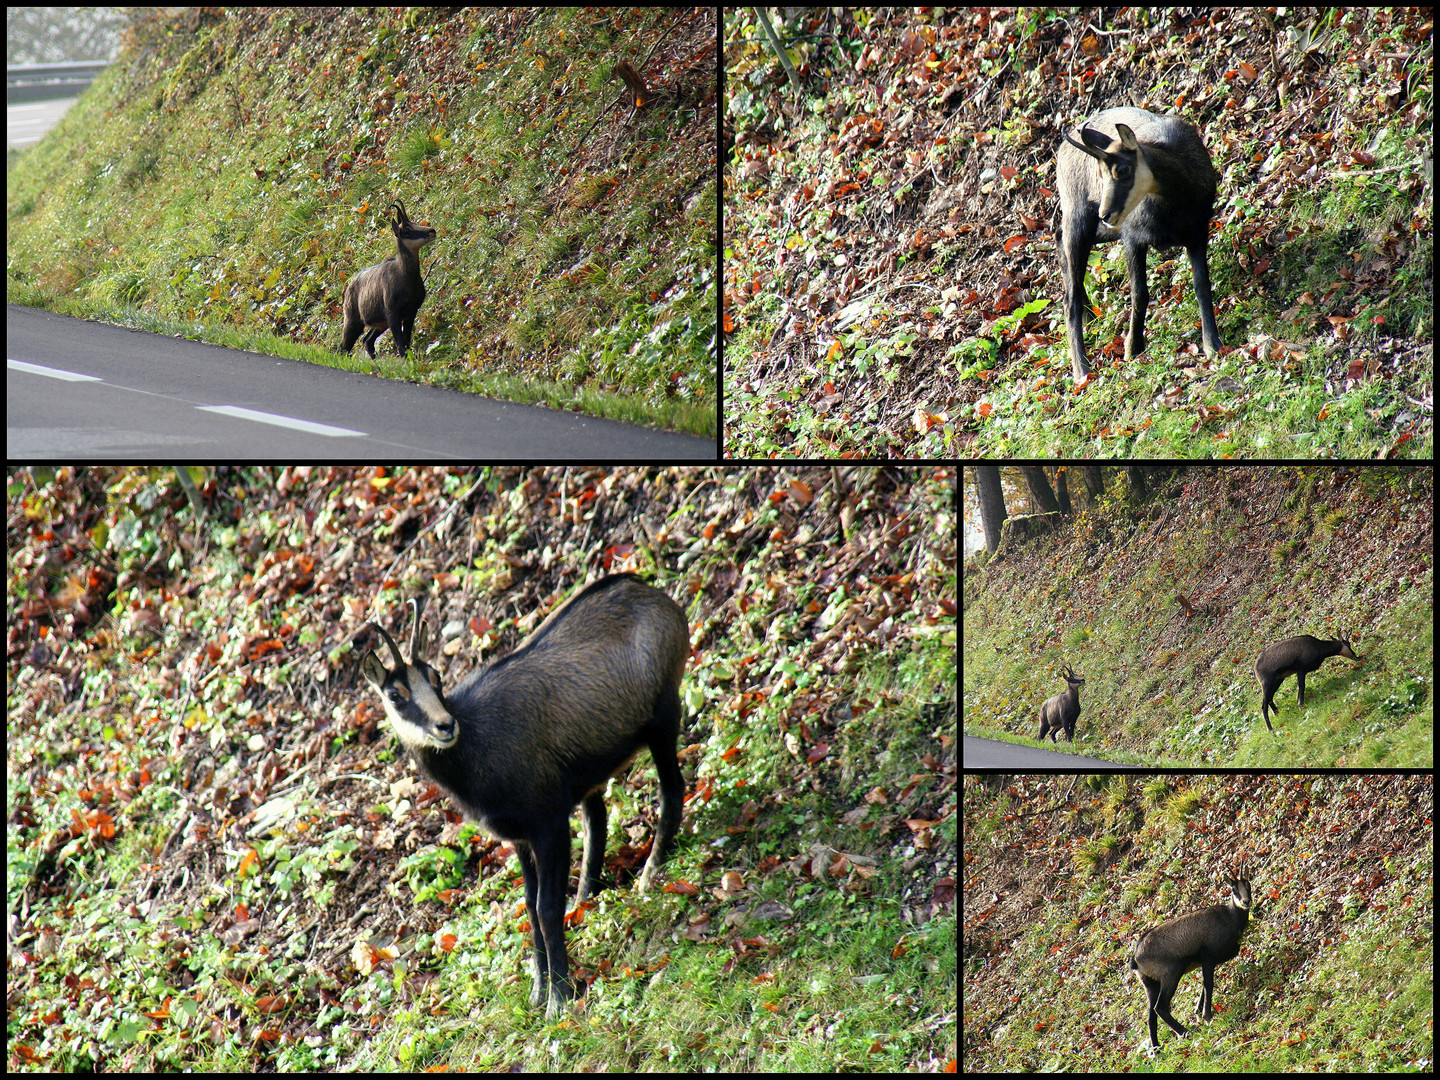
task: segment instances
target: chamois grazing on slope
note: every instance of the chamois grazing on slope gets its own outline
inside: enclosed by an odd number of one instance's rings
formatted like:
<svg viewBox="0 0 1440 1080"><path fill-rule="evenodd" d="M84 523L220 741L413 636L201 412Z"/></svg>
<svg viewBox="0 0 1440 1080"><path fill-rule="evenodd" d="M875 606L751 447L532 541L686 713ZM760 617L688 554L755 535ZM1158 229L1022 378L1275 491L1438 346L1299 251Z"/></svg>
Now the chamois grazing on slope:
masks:
<svg viewBox="0 0 1440 1080"><path fill-rule="evenodd" d="M1318 669L1328 657L1339 656L1359 663L1364 658L1356 656L1347 637L1338 637L1333 640L1324 640L1308 635L1283 640L1268 646L1259 654L1255 666L1255 673L1262 692L1262 715L1270 732L1274 730L1268 718L1269 711L1279 713L1273 702L1274 695L1285 679L1292 674L1297 675L1298 689L1298 706L1303 707L1306 675Z"/></svg>
<svg viewBox="0 0 1440 1080"><path fill-rule="evenodd" d="M1208 231L1219 179L1197 129L1179 119L1125 106L1101 111L1082 124L1075 137L1067 130L1056 157L1061 216L1058 256L1063 279L1065 319L1074 379L1078 382L1088 373L1083 340L1083 324L1092 314L1084 281L1094 244L1123 239L1131 289L1130 324L1124 347L1127 362L1147 349L1144 328L1149 297L1146 276L1147 250L1185 246L1192 269L1206 355L1213 358L1220 349L1207 262Z"/></svg>
<svg viewBox="0 0 1440 1080"><path fill-rule="evenodd" d="M533 1007L544 1003L553 1018L574 995L563 938L571 852L570 813L581 805L585 840L576 903L596 892L606 843L606 811L602 796L609 778L624 771L642 748L649 748L659 777L661 820L637 888L641 893L652 885L679 828L684 786L676 752L681 720L680 681L690 649L687 617L669 596L632 575L611 575L588 586L553 613L513 652L475 671L446 691L428 661L422 599L411 600L413 623L408 664L390 635L373 623L395 661L391 671L373 651L362 662L363 675L379 693L386 716L420 771L447 791L467 816L513 846L521 866L534 950Z"/></svg>
<svg viewBox="0 0 1440 1080"><path fill-rule="evenodd" d="M398 355L406 357L413 334L414 319L426 296L418 255L418 250L436 239L436 229L412 224L402 203L397 200L389 206L397 211L391 229L397 241L397 254L376 265L361 270L346 284L342 303L344 318L342 351L348 354L364 329L362 343L371 359L375 358L375 342L388 328Z"/></svg>
<svg viewBox="0 0 1440 1080"><path fill-rule="evenodd" d="M1195 1013L1208 1021L1213 1018L1212 998L1214 968L1238 956L1241 938L1247 929L1252 900L1250 879L1242 866L1238 877L1229 880L1230 898L1226 905L1216 905L1167 921L1141 935L1134 946L1130 967L1146 992L1148 1024L1151 1048L1158 1049L1157 1016L1179 1035L1186 1035L1189 1031L1172 1017L1170 1006L1182 975L1199 968L1202 972L1202 992Z"/></svg>
<svg viewBox="0 0 1440 1080"><path fill-rule="evenodd" d="M1083 677L1076 676L1068 665L1061 674L1068 684L1066 691L1043 702L1040 712L1041 722L1039 740L1043 741L1048 732L1053 744L1059 743L1056 736L1063 729L1069 741L1073 743L1073 736L1080 708L1077 688L1084 683Z"/></svg>

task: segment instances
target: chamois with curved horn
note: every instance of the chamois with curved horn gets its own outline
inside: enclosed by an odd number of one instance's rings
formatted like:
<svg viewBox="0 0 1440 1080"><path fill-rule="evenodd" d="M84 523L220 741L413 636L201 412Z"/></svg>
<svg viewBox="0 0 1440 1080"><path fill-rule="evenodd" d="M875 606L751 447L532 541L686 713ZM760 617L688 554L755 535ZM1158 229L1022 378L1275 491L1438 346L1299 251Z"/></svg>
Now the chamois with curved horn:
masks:
<svg viewBox="0 0 1440 1080"><path fill-rule="evenodd" d="M1085 682L1084 678L1075 675L1068 665L1061 674L1067 683L1067 691L1046 700L1042 705L1040 713L1041 724L1039 738L1040 742L1049 734L1054 745L1058 743L1056 736L1063 728L1069 741L1073 743L1073 736L1080 708L1077 688Z"/></svg>
<svg viewBox="0 0 1440 1080"><path fill-rule="evenodd" d="M1083 324L1092 314L1084 284L1091 248L1096 244L1123 240L1131 289L1130 323L1124 349L1127 362L1147 349L1144 328L1149 295L1146 278L1147 250L1185 246L1192 268L1205 354L1213 359L1221 347L1214 311L1207 257L1209 221L1213 213L1219 177L1197 130L1179 118L1124 106L1101 111L1080 125L1074 137L1066 130L1056 158L1061 217L1058 256L1063 280L1064 308L1073 374L1078 383L1088 373L1083 340Z"/></svg>
<svg viewBox="0 0 1440 1080"><path fill-rule="evenodd" d="M362 343L370 357L375 358L375 342L387 329L391 332L396 351L402 357L407 355L413 333L414 319L426 296L418 255L418 250L436 239L436 229L412 223L402 203L397 199L387 208L397 211L391 229L397 241L397 253L381 263L361 270L346 285L343 295L344 321L342 351L349 353L364 330Z"/></svg>
<svg viewBox="0 0 1440 1080"><path fill-rule="evenodd" d="M688 621L675 600L631 574L600 578L551 614L523 644L446 688L428 659L429 639L423 617L423 597L413 598L409 661L383 627L372 623L395 663L390 670L373 650L362 661L363 676L378 692L388 720L420 771L447 791L466 816L513 845L521 867L534 948L531 1002L554 1016L575 995L563 938L571 856L570 813L581 806L585 840L576 902L597 892L606 839L605 789L610 778L625 771L641 749L649 748L659 779L660 818L650 855L638 880L637 892L651 887L672 846L681 820L684 784L676 753L681 723L680 683L690 649Z"/></svg>
<svg viewBox="0 0 1440 1080"><path fill-rule="evenodd" d="M1198 968L1202 971L1202 992L1196 1006L1196 1015L1208 1021L1213 1018L1212 996L1214 968L1238 956L1252 906L1251 882L1247 870L1241 866L1238 876L1229 880L1230 899L1226 905L1215 905L1165 922L1141 935L1133 948L1130 967L1147 994L1147 1014L1151 1049L1158 1049L1157 1016L1179 1035L1188 1035L1188 1030L1171 1016L1171 1002L1183 975Z"/></svg>

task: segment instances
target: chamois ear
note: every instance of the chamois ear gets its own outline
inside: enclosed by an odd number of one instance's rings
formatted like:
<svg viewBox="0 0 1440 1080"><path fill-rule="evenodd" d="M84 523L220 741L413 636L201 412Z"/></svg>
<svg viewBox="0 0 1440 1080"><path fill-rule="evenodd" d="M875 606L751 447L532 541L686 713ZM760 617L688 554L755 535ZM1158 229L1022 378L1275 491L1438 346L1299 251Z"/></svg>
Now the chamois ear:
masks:
<svg viewBox="0 0 1440 1080"><path fill-rule="evenodd" d="M362 343L371 359L375 358L375 342L388 328L399 356L406 356L413 334L414 319L426 296L418 255L420 248L434 241L437 233L433 228L413 225L400 200L394 200L385 211L395 210L395 222L389 224L397 245L396 255L379 264L362 269L346 285L342 299L344 321L341 351L349 353L363 332Z"/></svg>
<svg viewBox="0 0 1440 1080"><path fill-rule="evenodd" d="M1183 975L1198 968L1202 971L1202 993L1195 1012L1207 1021L1213 1018L1212 996L1214 969L1238 955L1241 939L1247 927L1252 903L1251 883L1243 866L1238 877L1229 880L1230 901L1170 920L1142 934L1137 940L1132 953L1130 967L1146 992L1148 1026L1151 1049L1158 1050L1157 1015L1178 1035L1188 1035L1188 1030L1171 1016L1171 1002Z"/></svg>
<svg viewBox="0 0 1440 1080"><path fill-rule="evenodd" d="M1064 291L1064 307L1072 371L1077 383L1089 373L1083 338L1084 321L1092 314L1083 281L1094 244L1123 239L1131 285L1131 310L1125 352L1127 362L1146 350L1144 323L1149 294L1145 276L1148 248L1185 247L1191 264L1202 327L1202 343L1207 356L1215 356L1220 349L1207 262L1208 228L1213 212L1219 178L1197 129L1177 118L1128 107L1103 110L1084 122L1074 134L1065 131L1055 159L1061 211L1057 250Z"/></svg>
<svg viewBox="0 0 1440 1080"><path fill-rule="evenodd" d="M471 673L445 692L438 672L426 661L428 638L423 621L423 597L411 601L410 659L405 661L392 638L377 627L396 663L389 672L374 651L365 655L361 671L378 693L386 717L420 772L446 790L466 816L513 845L521 866L534 947L534 982L530 1002L554 1015L574 996L564 942L564 923L571 859L570 813L581 804L586 838L577 900L583 901L597 890L606 842L606 812L602 794L608 779L625 771L639 751L648 747L659 777L660 818L651 851L637 885L641 893L652 885L673 844L680 823L684 788L677 749L681 720L680 683L690 650L688 622L672 598L631 575L614 575L594 582L557 610L513 653Z"/></svg>

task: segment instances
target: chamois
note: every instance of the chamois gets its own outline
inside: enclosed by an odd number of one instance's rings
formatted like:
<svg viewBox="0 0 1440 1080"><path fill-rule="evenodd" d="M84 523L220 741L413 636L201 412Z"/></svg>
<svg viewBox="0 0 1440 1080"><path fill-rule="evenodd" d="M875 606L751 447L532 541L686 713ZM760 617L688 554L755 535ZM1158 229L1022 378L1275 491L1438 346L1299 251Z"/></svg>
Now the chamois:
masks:
<svg viewBox="0 0 1440 1080"><path fill-rule="evenodd" d="M1043 741L1048 732L1053 744L1059 743L1056 736L1063 728L1069 741L1073 743L1073 736L1080 708L1077 688L1084 683L1083 677L1076 676L1068 665L1061 674L1067 683L1067 691L1046 700L1042 705L1040 713L1041 724L1039 740Z"/></svg>
<svg viewBox="0 0 1440 1080"><path fill-rule="evenodd" d="M379 691L388 720L420 771L447 791L467 816L513 845L523 874L526 907L533 934L534 980L530 1001L553 1018L574 995L563 937L571 858L570 812L581 805L585 839L577 903L596 892L606 843L606 811L602 795L608 780L626 769L642 747L649 747L660 780L660 819L653 845L636 888L644 893L666 859L680 823L684 784L676 753L682 712L678 690L689 651L689 628L684 613L669 596L626 573L599 579L558 609L516 650L470 674L446 693L435 670L425 659L427 641L421 597L410 601L413 617L409 663L385 630L372 623L395 660L393 671L372 651L362 661L363 676Z"/></svg>
<svg viewBox="0 0 1440 1080"><path fill-rule="evenodd" d="M1333 640L1323 640L1307 634L1268 645L1259 655L1255 665L1255 673L1262 692L1262 715L1270 732L1274 730L1268 718L1269 711L1279 712L1273 702L1274 693L1290 674L1297 675L1298 689L1298 706L1303 707L1306 675L1320 667L1327 658L1337 655L1359 663L1363 658L1355 655L1348 638L1338 637Z"/></svg>
<svg viewBox="0 0 1440 1080"><path fill-rule="evenodd" d="M1066 130L1056 158L1061 218L1058 257L1063 283L1067 335L1074 378L1078 382L1088 373L1083 340L1084 321L1092 315L1084 282L1093 245L1123 239L1131 289L1130 323L1124 346L1126 362L1146 350L1144 327L1149 296L1146 278L1147 250L1185 246L1189 257L1202 327L1202 343L1207 357L1214 357L1220 349L1207 262L1208 231L1219 177L1197 130L1177 117L1158 115L1138 108L1122 107L1101 111L1079 126L1077 140Z"/></svg>
<svg viewBox="0 0 1440 1080"><path fill-rule="evenodd" d="M418 256L418 250L436 239L436 229L412 224L401 201L397 200L389 205L396 210L395 222L390 226L397 242L397 254L376 265L365 268L352 277L345 287L342 304L344 316L342 351L348 354L364 328L363 345L371 359L375 358L375 342L388 328L398 354L405 358L412 339L415 315L427 297Z"/></svg>
<svg viewBox="0 0 1440 1080"><path fill-rule="evenodd" d="M1202 992L1195 1013L1208 1021L1213 1018L1212 998L1214 968L1238 956L1241 938L1247 927L1252 901L1250 879L1242 866L1238 877L1229 880L1230 898L1227 904L1214 906L1167 921L1141 935L1137 940L1132 953L1130 967L1146 992L1149 1034L1152 1049L1159 1049L1156 1018L1158 1014L1176 1034L1185 1035L1189 1032L1172 1017L1170 1006L1182 975L1199 968L1202 972Z"/></svg>

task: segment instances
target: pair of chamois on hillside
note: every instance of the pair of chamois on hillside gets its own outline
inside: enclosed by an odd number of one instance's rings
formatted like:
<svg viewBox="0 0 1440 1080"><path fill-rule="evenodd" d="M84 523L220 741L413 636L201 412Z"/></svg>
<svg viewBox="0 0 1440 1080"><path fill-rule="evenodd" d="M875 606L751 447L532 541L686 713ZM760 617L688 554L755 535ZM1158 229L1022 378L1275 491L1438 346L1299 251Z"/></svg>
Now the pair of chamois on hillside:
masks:
<svg viewBox="0 0 1440 1080"><path fill-rule="evenodd" d="M1278 642L1266 647L1257 658L1255 672L1262 694L1262 715L1270 731L1275 730L1269 720L1269 712L1279 713L1273 699L1280 685L1291 675L1296 675L1298 684L1298 705L1303 708L1306 675L1316 670L1330 657L1339 656L1358 662L1363 659L1354 653L1349 639L1345 637L1323 640L1307 634ZM1048 735L1055 744L1061 730L1071 743L1080 710L1079 687L1086 681L1068 666L1061 673L1067 684L1067 691L1045 700L1040 709L1040 741Z"/></svg>

